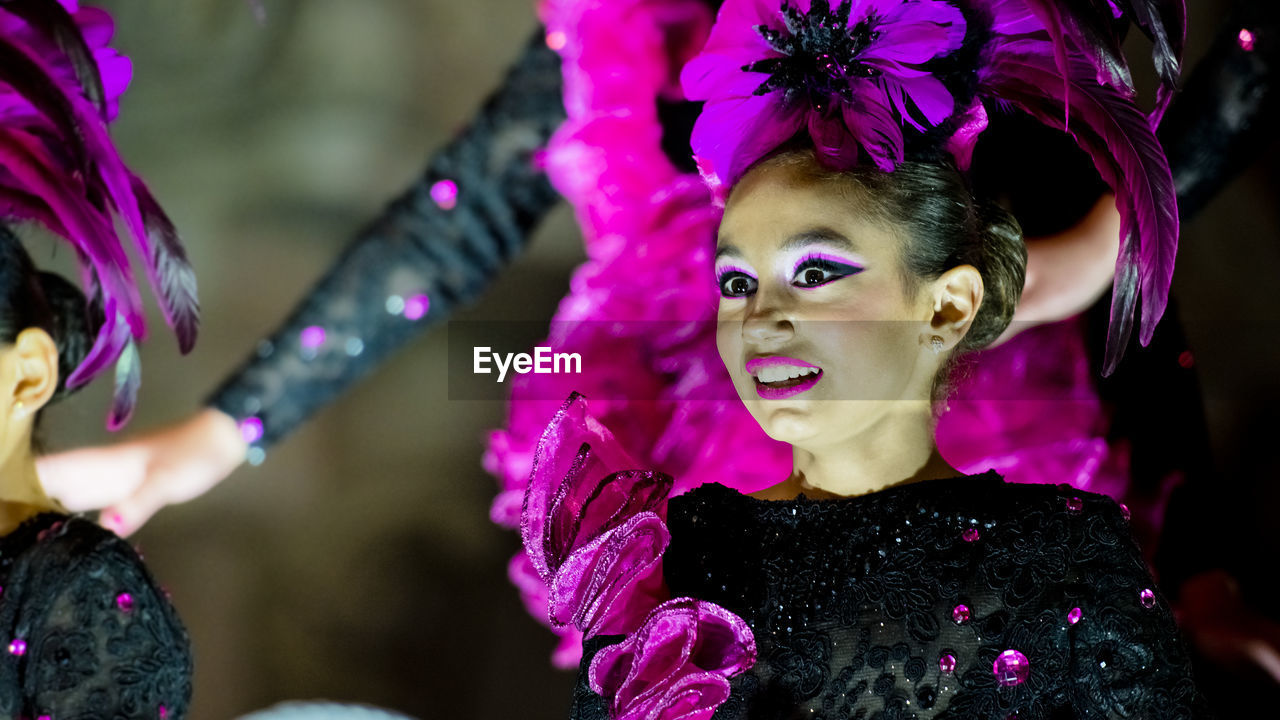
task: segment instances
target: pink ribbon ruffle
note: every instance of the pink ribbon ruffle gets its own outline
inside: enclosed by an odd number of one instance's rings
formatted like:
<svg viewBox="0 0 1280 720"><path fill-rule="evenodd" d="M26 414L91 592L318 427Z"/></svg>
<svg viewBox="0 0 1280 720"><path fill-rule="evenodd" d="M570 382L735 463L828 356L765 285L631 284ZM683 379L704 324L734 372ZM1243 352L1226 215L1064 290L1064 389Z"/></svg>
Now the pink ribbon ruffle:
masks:
<svg viewBox="0 0 1280 720"><path fill-rule="evenodd" d="M660 564L670 536L664 519L671 478L659 472L615 469L628 467L631 459L609 432L587 413L583 396L574 393L562 406L544 432L536 452L521 519L522 536L531 568L546 588L545 602L552 627L572 626L588 638L598 635L627 635L623 643L600 650L588 673L592 689L606 697L614 720L665 720L709 718L729 694L728 678L752 666L756 656L753 636L745 621L716 604L690 598L669 599ZM513 577L521 586L533 581L513 562Z"/></svg>

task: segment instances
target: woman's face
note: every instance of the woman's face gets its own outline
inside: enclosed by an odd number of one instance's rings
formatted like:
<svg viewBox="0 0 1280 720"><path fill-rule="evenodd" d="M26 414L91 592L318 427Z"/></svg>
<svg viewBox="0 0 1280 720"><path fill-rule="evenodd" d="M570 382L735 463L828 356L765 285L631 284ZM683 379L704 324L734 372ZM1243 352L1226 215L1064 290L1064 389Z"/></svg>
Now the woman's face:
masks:
<svg viewBox="0 0 1280 720"><path fill-rule="evenodd" d="M929 348L932 301L922 282L920 289L904 287L899 235L866 217L836 184L809 180L792 167L762 167L752 171L736 186L728 202L718 234L715 272L720 288L717 341L720 355L749 411L770 437L809 449L837 444L874 427L909 402L916 412L927 401L939 360Z"/></svg>

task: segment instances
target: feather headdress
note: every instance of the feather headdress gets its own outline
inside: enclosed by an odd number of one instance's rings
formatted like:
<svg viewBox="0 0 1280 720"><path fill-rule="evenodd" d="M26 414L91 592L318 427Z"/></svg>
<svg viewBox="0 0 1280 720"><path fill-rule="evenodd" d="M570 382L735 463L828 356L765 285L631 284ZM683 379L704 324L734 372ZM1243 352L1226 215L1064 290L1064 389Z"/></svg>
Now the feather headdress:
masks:
<svg viewBox="0 0 1280 720"><path fill-rule="evenodd" d="M114 30L110 16L100 10L79 7L75 0L8 0L0 3L0 219L38 222L71 243L76 252L87 297L104 313L104 322L84 362L65 380L70 388L84 383L116 364L116 388L107 426L114 430L126 423L133 410L140 377L135 343L146 335L142 301L116 220L120 220L141 260L165 318L176 333L181 351L188 352L195 342L199 317L195 279L175 229L145 185L121 160L107 132L107 123L116 116L118 101L133 72L129 61L107 45Z"/></svg>
<svg viewBox="0 0 1280 720"><path fill-rule="evenodd" d="M987 106L1014 107L1072 135L1114 191L1122 221L1104 373L1111 373L1127 345L1141 297L1140 341L1147 345L1167 302L1178 238L1176 198L1168 162L1153 132L1176 89L1186 21L1183 0L843 0L835 7L821 0L726 0L702 52L685 66L681 79L688 99L706 101L690 140L701 171L720 196L754 163L798 133L807 133L821 161L839 169L868 161L889 172L910 153L948 151L963 170L986 123ZM1151 38L1155 65L1161 81L1154 111L1141 112L1120 42L1130 21Z"/></svg>

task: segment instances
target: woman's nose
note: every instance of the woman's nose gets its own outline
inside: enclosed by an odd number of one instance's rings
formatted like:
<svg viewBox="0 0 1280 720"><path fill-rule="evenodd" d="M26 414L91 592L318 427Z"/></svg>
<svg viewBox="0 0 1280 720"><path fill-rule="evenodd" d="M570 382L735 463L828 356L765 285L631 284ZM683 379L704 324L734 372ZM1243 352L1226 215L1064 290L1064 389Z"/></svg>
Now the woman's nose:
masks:
<svg viewBox="0 0 1280 720"><path fill-rule="evenodd" d="M745 343L756 345L765 345L781 343L789 340L796 334L792 315L786 311L785 300L772 293L758 292L749 302L748 311L743 323L742 333Z"/></svg>

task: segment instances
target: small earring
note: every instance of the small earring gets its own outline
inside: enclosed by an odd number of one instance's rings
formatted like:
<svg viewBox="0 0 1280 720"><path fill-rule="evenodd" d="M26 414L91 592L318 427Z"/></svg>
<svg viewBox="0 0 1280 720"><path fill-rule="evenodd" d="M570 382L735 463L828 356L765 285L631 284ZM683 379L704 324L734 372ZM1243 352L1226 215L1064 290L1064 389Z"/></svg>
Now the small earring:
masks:
<svg viewBox="0 0 1280 720"><path fill-rule="evenodd" d="M16 401L13 407L13 410L15 414L21 413L24 409L24 403L21 401Z"/></svg>
<svg viewBox="0 0 1280 720"><path fill-rule="evenodd" d="M941 353L944 348L944 341L942 337L936 335L931 337L930 344L931 348L935 355Z"/></svg>

